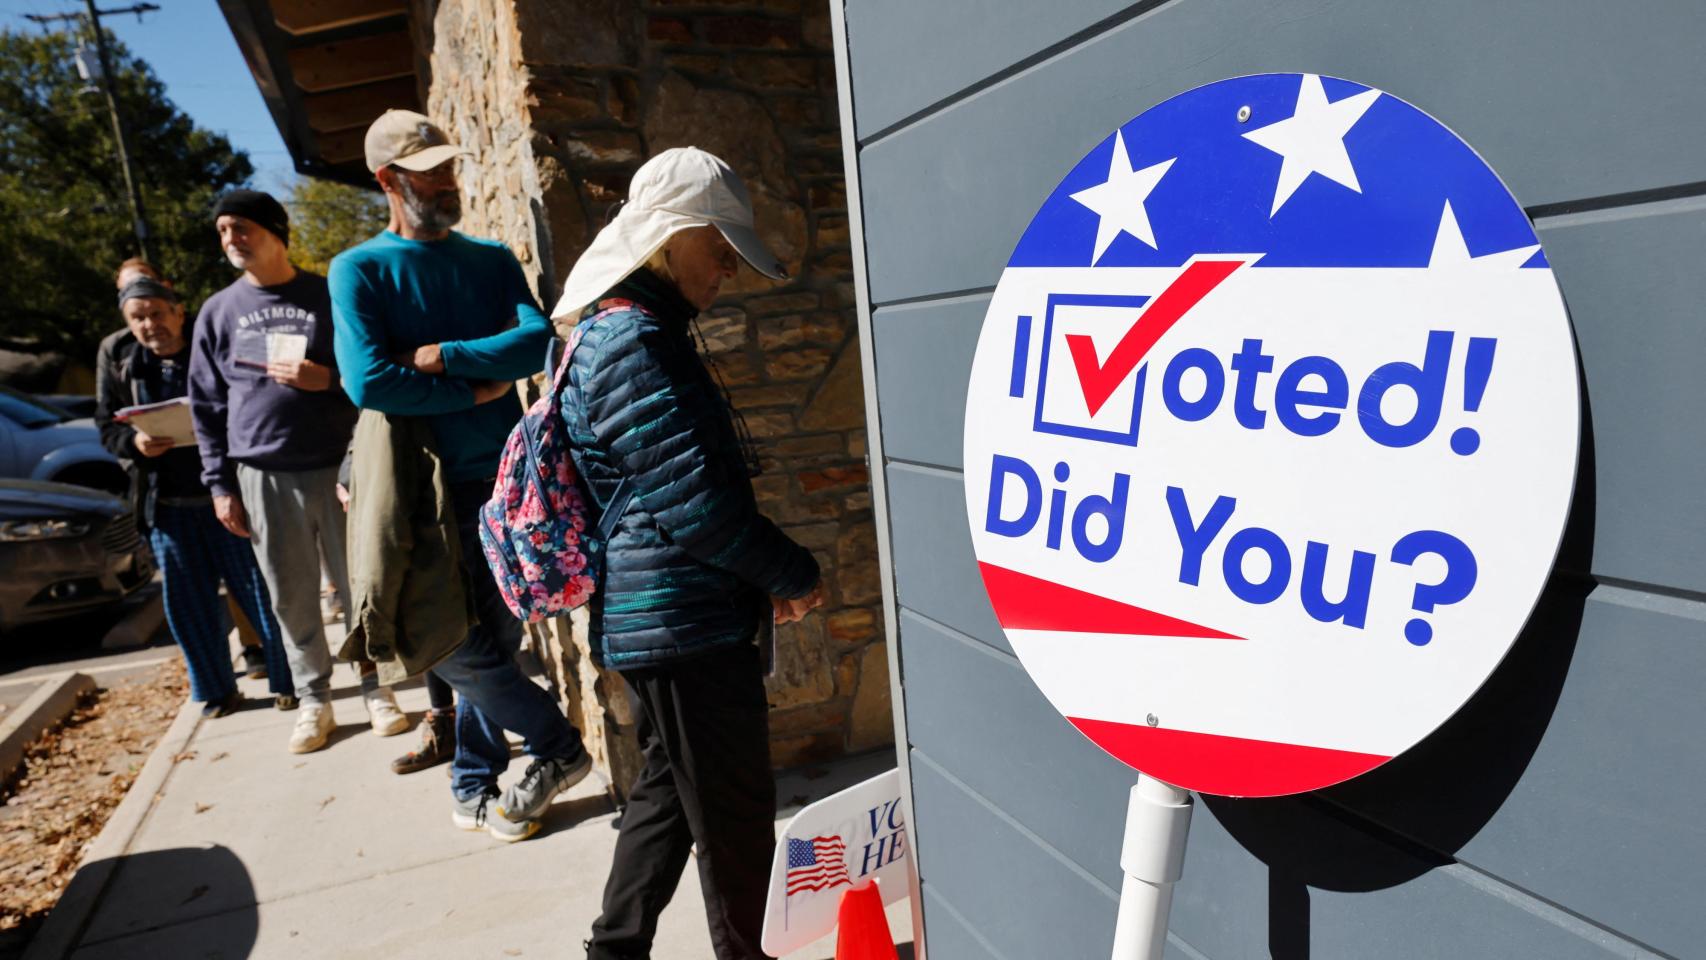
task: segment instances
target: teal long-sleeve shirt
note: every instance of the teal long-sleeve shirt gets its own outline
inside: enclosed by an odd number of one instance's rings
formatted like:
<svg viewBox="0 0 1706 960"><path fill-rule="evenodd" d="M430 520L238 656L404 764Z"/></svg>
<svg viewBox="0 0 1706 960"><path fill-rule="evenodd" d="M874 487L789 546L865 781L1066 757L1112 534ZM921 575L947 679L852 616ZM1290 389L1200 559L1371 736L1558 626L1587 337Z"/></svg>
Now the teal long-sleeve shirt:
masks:
<svg viewBox="0 0 1706 960"><path fill-rule="evenodd" d="M429 418L451 482L482 479L494 476L506 439L522 412L514 393L476 407L472 381L514 381L540 370L550 329L515 258L504 245L452 232L445 240L412 241L387 231L333 258L328 276L335 333L335 353L345 392L358 408ZM444 373L426 374L394 362L394 356L434 342L441 345Z"/></svg>

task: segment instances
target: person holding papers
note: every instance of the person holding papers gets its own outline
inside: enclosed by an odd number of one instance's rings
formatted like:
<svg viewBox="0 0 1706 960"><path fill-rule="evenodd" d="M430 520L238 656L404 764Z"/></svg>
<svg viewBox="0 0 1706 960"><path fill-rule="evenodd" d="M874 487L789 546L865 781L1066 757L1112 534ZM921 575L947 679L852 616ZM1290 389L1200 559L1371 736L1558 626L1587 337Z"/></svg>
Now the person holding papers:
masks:
<svg viewBox="0 0 1706 960"><path fill-rule="evenodd" d="M250 550L217 521L209 493L200 480L201 466L194 444L152 434L129 423L130 408L161 404L186 395L190 354L184 309L175 291L154 278L139 277L119 291L118 302L128 328L104 338L98 352L96 421L104 446L117 457L131 475L139 523L148 533L163 578L166 621L185 658L193 699L204 703L204 717L223 717L241 704L220 608L220 580L261 635L264 649L279 651L280 641L266 586ZM272 675L289 677L282 661ZM138 423L155 419L138 415Z"/></svg>
<svg viewBox="0 0 1706 960"><path fill-rule="evenodd" d="M290 695L289 699L294 703L294 688L287 674L288 665L278 644L264 650L259 634L233 598L227 595L226 608L235 624L241 646L243 665L239 672L246 673L250 679L269 679L268 686L275 695ZM120 263L115 272L115 290L121 290L134 280L144 277L158 281L169 288L174 286L170 278L166 277L154 263L144 258L133 256ZM178 428L183 444L195 443L189 415L187 396L170 401L177 407L172 425ZM162 431L148 428L155 418L150 417L142 422L132 418L125 418L126 422L153 436L165 436ZM186 309L186 316L193 318L194 312Z"/></svg>
<svg viewBox="0 0 1706 960"><path fill-rule="evenodd" d="M201 458L201 479L212 492L215 512L229 533L249 539L272 598L301 708L288 744L291 752L304 753L324 748L335 725L330 697L332 662L320 608L321 558L349 610L344 512L336 494L337 472L355 425L356 411L339 386L335 368L331 307L325 277L296 269L288 259L289 224L285 209L270 194L235 189L222 197L213 213L224 255L243 275L203 303L193 341L189 393ZM367 663L360 683L373 732L384 737L403 732L410 723Z"/></svg>

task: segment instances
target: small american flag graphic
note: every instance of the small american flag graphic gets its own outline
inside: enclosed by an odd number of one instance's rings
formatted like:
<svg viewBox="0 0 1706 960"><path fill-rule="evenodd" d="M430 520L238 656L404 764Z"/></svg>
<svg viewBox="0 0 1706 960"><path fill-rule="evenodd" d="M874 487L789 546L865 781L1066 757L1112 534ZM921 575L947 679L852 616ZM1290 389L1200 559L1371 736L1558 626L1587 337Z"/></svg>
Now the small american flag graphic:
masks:
<svg viewBox="0 0 1706 960"><path fill-rule="evenodd" d="M786 897L804 891L815 891L850 883L844 859L845 844L838 835L807 840L788 838L788 848Z"/></svg>

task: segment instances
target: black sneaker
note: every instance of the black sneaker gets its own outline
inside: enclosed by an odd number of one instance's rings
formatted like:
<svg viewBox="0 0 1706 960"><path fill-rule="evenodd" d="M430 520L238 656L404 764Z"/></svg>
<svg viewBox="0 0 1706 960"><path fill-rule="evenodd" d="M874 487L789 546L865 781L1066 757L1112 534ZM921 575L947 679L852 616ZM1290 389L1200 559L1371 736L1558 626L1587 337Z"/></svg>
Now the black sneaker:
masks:
<svg viewBox="0 0 1706 960"><path fill-rule="evenodd" d="M204 719L214 719L223 717L235 712L240 709L243 703L243 698L240 692L232 692L225 700L209 702L204 705L202 715Z"/></svg>
<svg viewBox="0 0 1706 960"><path fill-rule="evenodd" d="M244 646L241 651L241 656L246 677L257 680L266 678L268 674L264 655L261 649L257 647Z"/></svg>

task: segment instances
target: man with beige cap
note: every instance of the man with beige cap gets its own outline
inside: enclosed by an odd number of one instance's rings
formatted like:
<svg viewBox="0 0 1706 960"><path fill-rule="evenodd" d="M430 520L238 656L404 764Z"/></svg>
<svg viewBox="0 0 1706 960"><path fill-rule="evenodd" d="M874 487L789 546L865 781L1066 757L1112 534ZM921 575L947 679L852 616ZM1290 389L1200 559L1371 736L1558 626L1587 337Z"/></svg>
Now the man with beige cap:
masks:
<svg viewBox="0 0 1706 960"><path fill-rule="evenodd" d="M437 125L418 113L392 109L375 121L366 135L366 158L390 204L388 230L334 258L329 271L337 361L347 395L366 417L382 414L426 419L430 424L460 542L462 579L471 587L478 623L431 671L461 694L456 707L456 750L452 766L453 824L507 841L524 839L538 830L538 818L553 797L586 776L592 764L579 735L547 692L527 679L515 662L522 632L497 591L478 538L478 509L489 498L506 438L522 413L511 388L515 380L534 373L542 360L550 331L515 257L500 243L470 238L450 229L460 218L460 196L453 163L463 153ZM499 802L497 782L510 757L504 730L520 733L533 762Z"/></svg>

